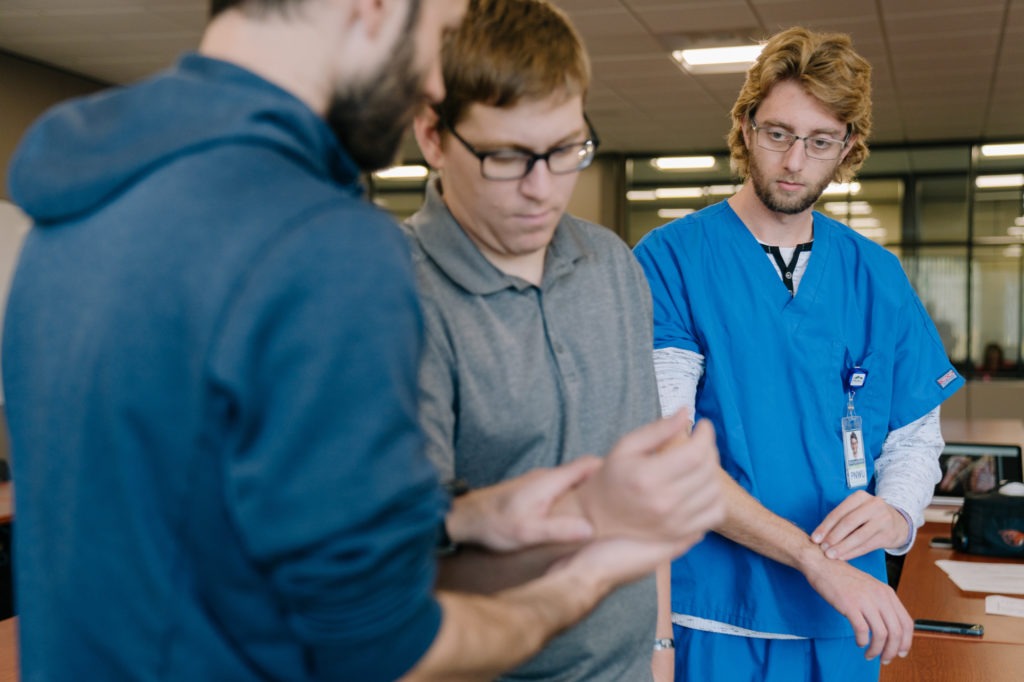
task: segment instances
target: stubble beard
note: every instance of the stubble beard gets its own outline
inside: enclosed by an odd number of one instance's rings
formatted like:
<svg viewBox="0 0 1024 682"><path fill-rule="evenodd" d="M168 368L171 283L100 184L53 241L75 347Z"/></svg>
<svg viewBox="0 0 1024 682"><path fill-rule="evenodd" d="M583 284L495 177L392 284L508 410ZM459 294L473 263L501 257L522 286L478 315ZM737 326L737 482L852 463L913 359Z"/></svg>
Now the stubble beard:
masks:
<svg viewBox="0 0 1024 682"><path fill-rule="evenodd" d="M424 89L425 74L415 64L414 26L418 11L411 15L405 34L397 41L394 57L373 77L334 94L325 117L328 125L346 151L363 171L370 172L387 167L394 162L405 133L420 110L428 102Z"/></svg>
<svg viewBox="0 0 1024 682"><path fill-rule="evenodd" d="M772 181L767 178L760 167L755 156L751 155L749 161L749 171L755 193L761 202L771 211L787 215L794 215L802 213L813 207L831 182L831 178L835 171L826 175L813 186L805 187L804 191L796 194L784 193L780 190L773 192L772 187ZM790 178L781 177L777 179L785 181Z"/></svg>

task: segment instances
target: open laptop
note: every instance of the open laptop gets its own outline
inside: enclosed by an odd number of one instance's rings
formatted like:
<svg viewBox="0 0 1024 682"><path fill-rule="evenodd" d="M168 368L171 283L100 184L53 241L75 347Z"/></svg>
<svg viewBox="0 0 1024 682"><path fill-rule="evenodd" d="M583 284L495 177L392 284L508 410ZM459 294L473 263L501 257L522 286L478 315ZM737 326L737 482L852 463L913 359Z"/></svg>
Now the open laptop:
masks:
<svg viewBox="0 0 1024 682"><path fill-rule="evenodd" d="M933 493L932 505L961 507L965 492L990 492L996 490L1002 483L1010 481L1022 481L1022 452L1020 446L1007 445L952 443L946 443L939 460L942 476Z"/></svg>
<svg viewBox="0 0 1024 682"><path fill-rule="evenodd" d="M932 504L925 512L925 520L945 523L952 519L953 514L964 504L964 493L990 493L1001 484L1013 480L1021 480L1022 461L1020 445L1000 445L979 443L947 442L938 461L943 474L932 496Z"/></svg>

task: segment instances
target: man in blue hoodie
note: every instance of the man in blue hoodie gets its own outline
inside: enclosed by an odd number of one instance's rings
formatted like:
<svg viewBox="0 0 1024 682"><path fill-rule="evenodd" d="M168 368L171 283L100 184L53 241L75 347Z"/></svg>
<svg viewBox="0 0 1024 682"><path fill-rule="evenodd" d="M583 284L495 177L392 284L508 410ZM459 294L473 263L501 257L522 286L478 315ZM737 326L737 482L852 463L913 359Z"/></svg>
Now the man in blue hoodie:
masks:
<svg viewBox="0 0 1024 682"><path fill-rule="evenodd" d="M11 169L11 195L34 219L12 288L4 335L4 373L17 493L16 575L23 679L50 680L484 680L524 660L558 632L580 619L617 585L636 579L692 542L694 537L594 540L546 575L490 597L434 592L434 545L445 508L417 426L416 376L422 330L407 242L390 218L360 197L358 174L390 162L405 127L421 104L444 96L438 62L441 34L458 24L464 0L223 0L215 3L200 49L152 80L56 108L25 137ZM584 539L591 528L578 517L547 518L561 494L597 470L594 459L467 494L447 516L452 539L509 551L544 541ZM623 439L611 456L672 454L686 421L660 421Z"/></svg>

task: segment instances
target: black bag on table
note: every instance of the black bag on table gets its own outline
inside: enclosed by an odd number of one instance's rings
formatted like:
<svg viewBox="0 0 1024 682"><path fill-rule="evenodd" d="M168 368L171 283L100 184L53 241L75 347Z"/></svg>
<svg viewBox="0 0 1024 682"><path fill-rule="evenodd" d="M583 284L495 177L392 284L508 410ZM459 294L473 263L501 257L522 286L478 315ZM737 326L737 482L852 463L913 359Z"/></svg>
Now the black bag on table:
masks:
<svg viewBox="0 0 1024 682"><path fill-rule="evenodd" d="M1007 495L997 491L986 493L966 493L962 509L953 517L951 534L954 550L977 555L1024 558L1024 497Z"/></svg>

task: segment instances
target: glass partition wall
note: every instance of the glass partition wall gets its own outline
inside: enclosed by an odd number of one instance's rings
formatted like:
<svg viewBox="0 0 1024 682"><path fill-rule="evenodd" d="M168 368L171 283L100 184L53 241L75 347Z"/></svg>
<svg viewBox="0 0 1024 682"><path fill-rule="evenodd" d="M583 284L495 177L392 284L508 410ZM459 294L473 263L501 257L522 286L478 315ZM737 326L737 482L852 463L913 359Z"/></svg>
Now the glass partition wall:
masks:
<svg viewBox="0 0 1024 682"><path fill-rule="evenodd" d="M931 146L874 149L855 182L828 188L815 209L844 223L893 252L900 260L936 325L948 354L967 376L990 378L1021 376L1024 269L1024 193L1024 149L1017 150L1017 156L987 156L987 145L948 144ZM623 232L632 246L652 228L726 198L735 190L727 155L713 155L714 164L701 170L660 170L652 157L637 157L627 160L626 224Z"/></svg>
<svg viewBox="0 0 1024 682"><path fill-rule="evenodd" d="M853 184L830 187L815 208L844 223L893 252L901 262L937 326L948 354L967 377L988 378L1023 376L1024 281L1024 148L1012 149L1017 155L991 156L989 145L946 144L930 146L875 148ZM652 157L625 158L625 194L620 197L622 224L609 225L632 246L649 231L676 218L727 198L736 188L727 153L705 154L696 170L661 170ZM416 210L423 199L424 177L390 179L374 176L368 179L372 199L402 220Z"/></svg>

